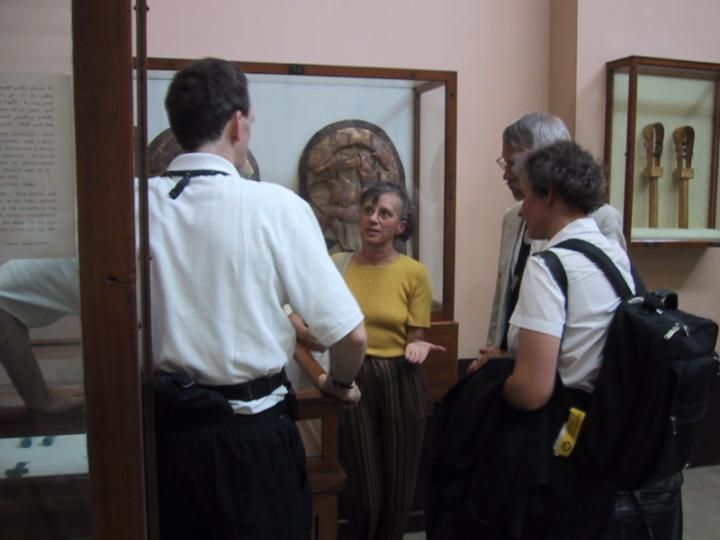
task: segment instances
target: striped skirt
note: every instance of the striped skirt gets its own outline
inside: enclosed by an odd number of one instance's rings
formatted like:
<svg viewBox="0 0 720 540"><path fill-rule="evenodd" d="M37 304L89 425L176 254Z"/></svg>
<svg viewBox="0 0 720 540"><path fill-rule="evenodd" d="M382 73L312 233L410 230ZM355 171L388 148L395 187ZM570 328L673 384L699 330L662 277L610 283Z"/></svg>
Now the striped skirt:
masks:
<svg viewBox="0 0 720 540"><path fill-rule="evenodd" d="M356 379L363 397L358 405L343 412L340 424L340 446L342 462L348 474L347 491L348 508L353 528L356 532L358 540L393 540L402 538L413 499L428 409L428 400L421 365L409 363L405 358L383 358L367 356Z"/></svg>

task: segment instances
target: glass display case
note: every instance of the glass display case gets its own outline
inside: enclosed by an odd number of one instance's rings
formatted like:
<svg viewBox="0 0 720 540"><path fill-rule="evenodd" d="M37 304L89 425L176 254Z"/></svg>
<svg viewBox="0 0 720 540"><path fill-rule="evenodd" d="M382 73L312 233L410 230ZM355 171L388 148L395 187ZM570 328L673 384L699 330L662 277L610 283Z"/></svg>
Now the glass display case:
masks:
<svg viewBox="0 0 720 540"><path fill-rule="evenodd" d="M4 264L3 292L9 296L33 289L32 302L60 314L71 314L49 327L52 317L18 318L11 351L5 330L0 383L0 539L93 538L146 538L153 511L147 511L144 451L148 446L143 433L140 370L136 305L132 171L132 16L145 16L145 1L110 0L100 3L30 0L0 3L0 26L3 38L0 48L0 170L0 244L0 259L15 259ZM33 396L42 396L42 381L57 390L73 387L73 397L79 398L78 385L84 388L84 407L74 408L46 401L40 406ZM33 268L33 273L18 272L15 280L6 271L11 268ZM27 354L25 326L31 327L31 354ZM12 315L16 308L6 303L2 309Z"/></svg>
<svg viewBox="0 0 720 540"><path fill-rule="evenodd" d="M448 71L238 62L248 76L251 100L256 119L250 144L252 166L245 176L285 185L308 200L318 218L330 251L353 251L357 246L357 196L364 187L378 180L394 181L405 185L418 212L415 234L401 250L424 263L429 268L433 289L433 321L453 320L454 260L456 96L457 73ZM150 169L167 164L168 146L159 140L167 136L169 126L163 103L168 86L175 72L188 64L190 60L149 58L147 62L147 135ZM153 147L161 148L157 157L153 152Z"/></svg>
<svg viewBox="0 0 720 540"><path fill-rule="evenodd" d="M282 184L306 199L316 214L329 252L352 251L359 247L358 221L359 197L362 189L380 180L404 184L416 209L416 229L411 239L396 248L423 263L429 270L433 291L432 325L426 332L426 340L444 346L445 352L433 352L422 365L430 401L437 401L457 379L458 325L454 320L456 98L457 76L456 72L386 68L236 62L247 75L255 121L249 146L249 163L238 172L248 180ZM332 540L338 536L338 494L345 485L345 474L338 460L338 419L340 403L319 393L312 381L330 368L328 355L313 355L300 344L286 370L298 396L299 428L304 443L313 498L315 537ZM192 61L183 59L148 58L145 65L136 64L138 88L135 101L138 151L137 171L153 175L165 171L172 158L181 151L170 130L163 100L174 74Z"/></svg>
<svg viewBox="0 0 720 540"><path fill-rule="evenodd" d="M609 202L621 211L624 217L624 232L629 244L636 245L687 245L720 246L720 231L717 220L718 194L718 151L720 131L720 64L632 56L607 63L607 82L605 136L605 162L608 168L609 184Z"/></svg>

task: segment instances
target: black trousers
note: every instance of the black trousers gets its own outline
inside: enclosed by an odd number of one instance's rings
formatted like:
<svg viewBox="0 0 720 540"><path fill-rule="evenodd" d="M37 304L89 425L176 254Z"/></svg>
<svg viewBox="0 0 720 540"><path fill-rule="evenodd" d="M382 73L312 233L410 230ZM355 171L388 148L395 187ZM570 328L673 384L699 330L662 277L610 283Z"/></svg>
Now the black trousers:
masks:
<svg viewBox="0 0 720 540"><path fill-rule="evenodd" d="M310 539L312 523L311 495L306 470L305 452L296 427L284 402L257 415L232 415L200 422L159 426L157 440L160 538L164 540L206 539L219 540L243 539L254 540Z"/></svg>

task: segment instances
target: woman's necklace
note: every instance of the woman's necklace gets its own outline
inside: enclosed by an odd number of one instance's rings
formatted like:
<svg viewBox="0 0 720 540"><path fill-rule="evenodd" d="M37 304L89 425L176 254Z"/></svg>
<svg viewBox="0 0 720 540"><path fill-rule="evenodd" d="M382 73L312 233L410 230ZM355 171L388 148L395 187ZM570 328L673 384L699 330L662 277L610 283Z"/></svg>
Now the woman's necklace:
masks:
<svg viewBox="0 0 720 540"><path fill-rule="evenodd" d="M398 252L394 250L390 252L377 257L373 256L361 251L356 253L355 261L359 266L374 267L378 267L387 265L393 262L399 256ZM373 285L373 278L370 276L367 280L367 285Z"/></svg>
<svg viewBox="0 0 720 540"><path fill-rule="evenodd" d="M354 261L359 265L364 266L383 266L392 263L400 255L396 250L389 253L380 255L380 256L369 255L361 251L355 253Z"/></svg>

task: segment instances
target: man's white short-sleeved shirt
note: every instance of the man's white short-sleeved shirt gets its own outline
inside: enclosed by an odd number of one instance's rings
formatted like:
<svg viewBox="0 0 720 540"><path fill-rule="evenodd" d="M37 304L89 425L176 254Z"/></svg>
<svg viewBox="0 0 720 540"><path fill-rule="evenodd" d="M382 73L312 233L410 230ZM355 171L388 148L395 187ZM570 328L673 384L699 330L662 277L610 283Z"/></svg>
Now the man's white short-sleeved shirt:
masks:
<svg viewBox="0 0 720 540"><path fill-rule="evenodd" d="M529 258L523 275L517 305L511 317L508 335L508 344L511 355L517 354L518 330L522 328L562 338L558 366L559 373L564 384L569 387L592 391L602 359L602 351L610 322L619 303L619 298L601 270L582 254L571 250L556 248L555 252L560 259L568 277L568 303L566 312L564 295L541 257L533 256ZM593 219L583 218L571 222L546 243L545 249L550 248L567 239L575 238L588 241L604 251L619 269L623 277L634 292L634 284L627 255L620 245L604 236Z"/></svg>
<svg viewBox="0 0 720 540"><path fill-rule="evenodd" d="M304 318L319 341L328 346L345 336L362 321L362 313L330 258L317 221L309 205L291 191L279 185L242 179L230 162L214 154L193 153L177 156L167 170L216 170L227 174L193 177L176 200L168 196L180 177L156 177L148 180L153 354L156 369L185 372L200 384L223 385L243 382L280 371L293 356L295 333L282 306L289 303ZM270 396L251 402L232 402L236 412L259 412L279 402L286 391L281 386Z"/></svg>

